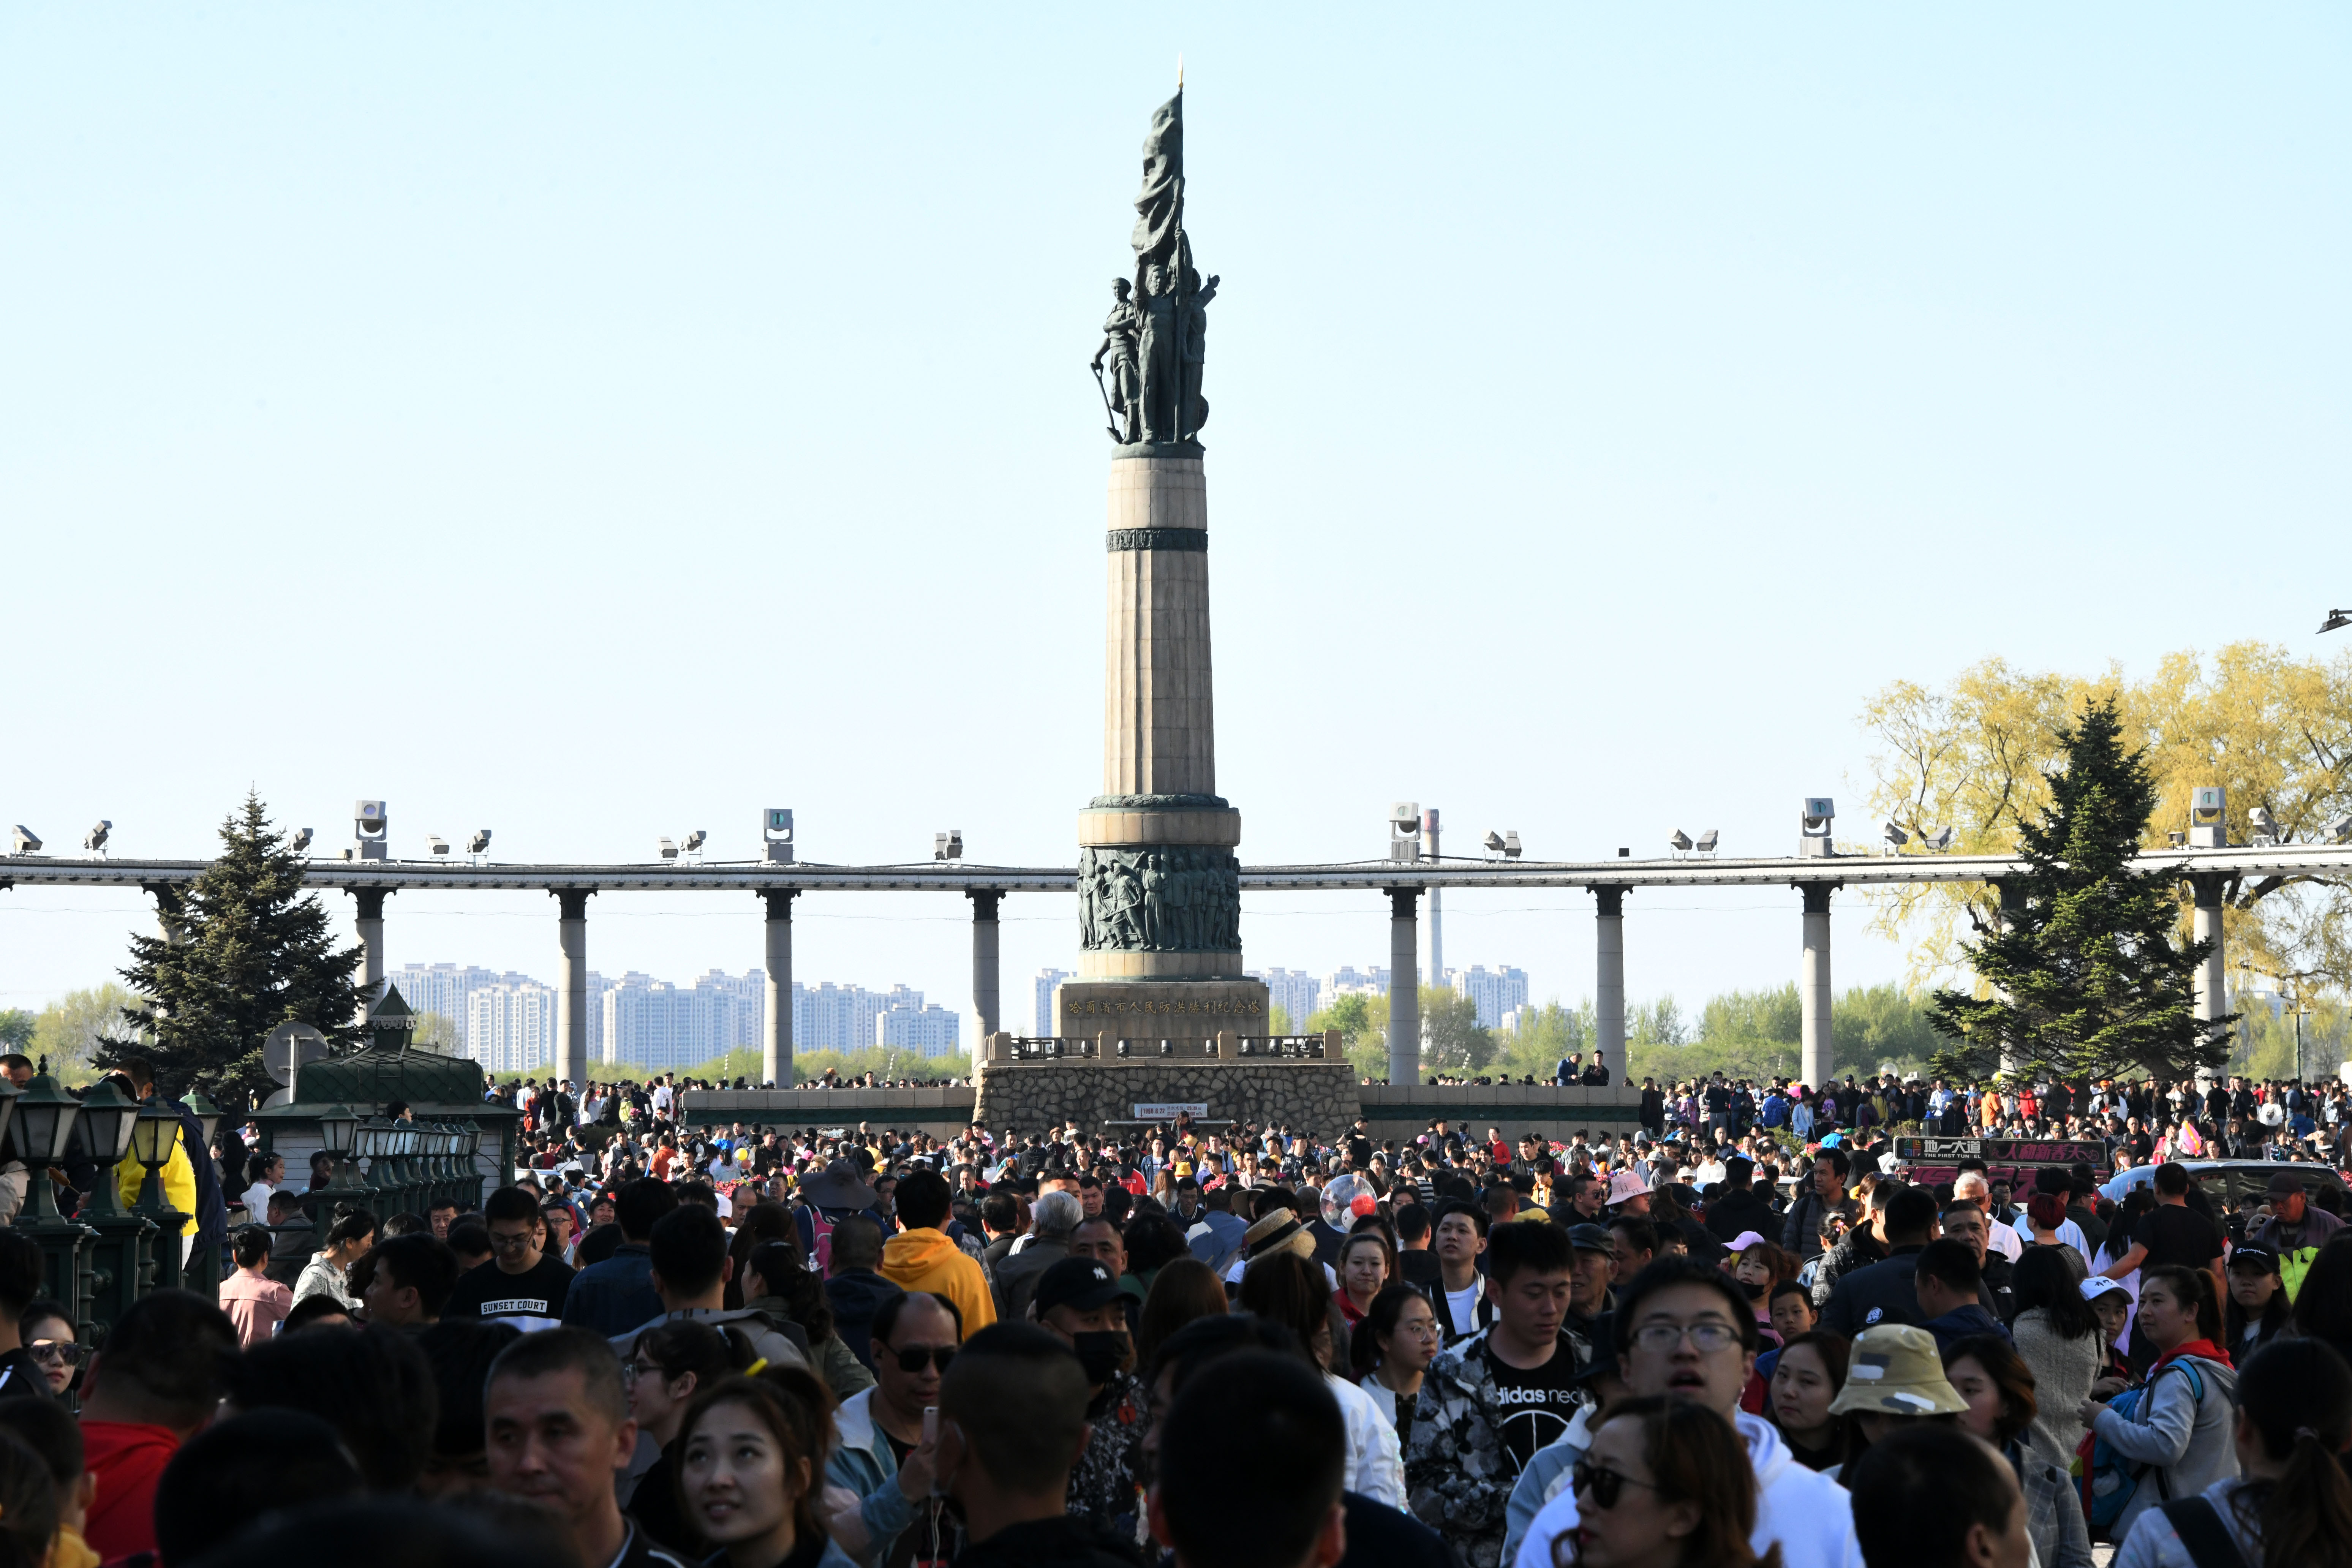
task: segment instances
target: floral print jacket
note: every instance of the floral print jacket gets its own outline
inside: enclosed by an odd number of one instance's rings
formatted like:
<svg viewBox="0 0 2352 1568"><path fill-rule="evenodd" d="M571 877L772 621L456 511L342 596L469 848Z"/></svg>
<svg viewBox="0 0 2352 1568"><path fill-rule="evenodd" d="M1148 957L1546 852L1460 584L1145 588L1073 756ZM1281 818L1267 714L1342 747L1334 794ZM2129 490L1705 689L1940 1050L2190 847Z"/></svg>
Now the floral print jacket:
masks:
<svg viewBox="0 0 2352 1568"><path fill-rule="evenodd" d="M1425 1373L1413 1416L1405 1458L1406 1490L1412 1513L1446 1539L1470 1568L1498 1568L1507 1526L1507 1507L1517 1476L1502 1437L1505 1414L1483 1352L1484 1330L1439 1353Z"/></svg>

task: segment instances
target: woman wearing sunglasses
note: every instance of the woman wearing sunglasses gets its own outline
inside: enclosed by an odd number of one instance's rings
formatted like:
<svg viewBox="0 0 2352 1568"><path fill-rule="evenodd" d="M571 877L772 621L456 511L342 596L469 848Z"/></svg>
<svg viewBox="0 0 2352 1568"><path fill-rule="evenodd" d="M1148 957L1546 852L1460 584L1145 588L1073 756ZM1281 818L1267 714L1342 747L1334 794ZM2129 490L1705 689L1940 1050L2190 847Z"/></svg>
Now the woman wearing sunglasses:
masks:
<svg viewBox="0 0 2352 1568"><path fill-rule="evenodd" d="M1781 1559L1777 1542L1759 1559L1749 1544L1757 1512L1756 1487L1743 1439L1722 1415L1686 1395L1635 1397L1618 1407L1596 1428L1591 1450L1571 1469L1580 1522L1553 1542L1554 1568L1777 1568Z"/></svg>
<svg viewBox="0 0 2352 1568"><path fill-rule="evenodd" d="M89 1348L77 1343L74 1326L61 1303L45 1299L32 1302L19 1319L19 1335L28 1355L45 1376L53 1397L63 1398L69 1384L74 1383Z"/></svg>

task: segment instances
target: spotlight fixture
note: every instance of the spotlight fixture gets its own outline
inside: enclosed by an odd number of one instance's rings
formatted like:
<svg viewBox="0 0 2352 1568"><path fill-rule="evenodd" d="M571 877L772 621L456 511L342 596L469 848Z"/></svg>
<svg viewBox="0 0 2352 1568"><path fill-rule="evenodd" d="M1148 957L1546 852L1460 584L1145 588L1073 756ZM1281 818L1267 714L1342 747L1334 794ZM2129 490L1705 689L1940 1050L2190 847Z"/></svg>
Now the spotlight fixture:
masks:
<svg viewBox="0 0 2352 1568"><path fill-rule="evenodd" d="M688 832L684 841L683 847L686 852L698 854L702 850L707 839L707 830L698 829Z"/></svg>
<svg viewBox="0 0 2352 1568"><path fill-rule="evenodd" d="M20 855L37 853L42 847L42 839L21 823L14 826L12 833L13 853Z"/></svg>
<svg viewBox="0 0 2352 1568"><path fill-rule="evenodd" d="M1955 836L1955 829L1948 826L1944 826L1922 837L1921 842L1924 847L1934 852L1941 853L1948 850Z"/></svg>
<svg viewBox="0 0 2352 1568"><path fill-rule="evenodd" d="M436 835L427 835L428 854L436 858L446 857L450 852L450 845L446 840Z"/></svg>
<svg viewBox="0 0 2352 1568"><path fill-rule="evenodd" d="M1696 855L1711 857L1716 853L1719 840L1719 830L1711 827L1699 836L1693 846Z"/></svg>
<svg viewBox="0 0 2352 1568"><path fill-rule="evenodd" d="M309 827L302 827L295 830L289 840L289 848L297 853L306 852L311 846L314 837L313 830Z"/></svg>
<svg viewBox="0 0 2352 1568"><path fill-rule="evenodd" d="M82 847L87 850L102 855L109 839L111 825L110 820L101 819L85 837Z"/></svg>
<svg viewBox="0 0 2352 1568"><path fill-rule="evenodd" d="M669 837L659 837L657 840L657 852L660 858L668 861L676 861L679 852L677 843Z"/></svg>
<svg viewBox="0 0 2352 1568"><path fill-rule="evenodd" d="M1692 849L1694 841L1685 832L1676 828L1669 839L1671 848L1678 854Z"/></svg>
<svg viewBox="0 0 2352 1568"><path fill-rule="evenodd" d="M1902 847L1910 841L1910 835L1897 824L1889 821L1883 824L1883 837L1889 854L1899 853Z"/></svg>
<svg viewBox="0 0 2352 1568"><path fill-rule="evenodd" d="M942 862L961 859L964 848L963 838L960 828L952 828L934 834L934 860Z"/></svg>
<svg viewBox="0 0 2352 1568"><path fill-rule="evenodd" d="M468 854L478 856L488 851L492 837L491 830L485 828L476 830L469 839L467 847Z"/></svg>
<svg viewBox="0 0 2352 1568"><path fill-rule="evenodd" d="M2330 609L2317 635L2323 634L2352 624L2352 612L2337 609Z"/></svg>

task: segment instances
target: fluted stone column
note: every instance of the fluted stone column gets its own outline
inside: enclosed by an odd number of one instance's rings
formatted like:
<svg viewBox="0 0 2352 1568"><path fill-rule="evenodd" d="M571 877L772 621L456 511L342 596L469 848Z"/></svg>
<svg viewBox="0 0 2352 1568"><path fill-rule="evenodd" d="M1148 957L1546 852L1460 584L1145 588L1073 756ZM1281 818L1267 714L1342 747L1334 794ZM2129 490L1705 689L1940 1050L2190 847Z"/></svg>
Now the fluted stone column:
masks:
<svg viewBox="0 0 2352 1568"><path fill-rule="evenodd" d="M1393 1086L1420 1083L1421 1022L1418 999L1417 888L1398 887L1388 889L1392 910L1390 977L1389 1080Z"/></svg>
<svg viewBox="0 0 2352 1568"><path fill-rule="evenodd" d="M587 971L585 943L585 902L594 889L552 889L559 902L559 973L557 988L557 1077L581 1086L587 1080Z"/></svg>
<svg viewBox="0 0 2352 1568"><path fill-rule="evenodd" d="M759 893L765 904L765 989L762 1030L762 1083L788 1088L794 1047L793 990L793 954L791 907L798 889L767 889Z"/></svg>
<svg viewBox="0 0 2352 1568"><path fill-rule="evenodd" d="M973 1008L978 1021L977 1034L982 1042L998 1031L1000 1014L1000 934L999 908L1003 894L998 889L968 889L972 907Z"/></svg>
<svg viewBox="0 0 2352 1568"><path fill-rule="evenodd" d="M362 1018L381 1000L385 972L383 918L384 902L392 889L358 888L350 890L355 901L355 927L362 950L361 1005Z"/></svg>
<svg viewBox="0 0 2352 1568"><path fill-rule="evenodd" d="M1803 1081L1817 1090L1827 1082L1834 1066L1831 938L1831 899L1837 884L1808 881L1798 885L1802 900L1802 945L1800 984L1801 1017L1801 1058Z"/></svg>
<svg viewBox="0 0 2352 1568"><path fill-rule="evenodd" d="M2226 878L2210 873L2189 877L2194 897L2191 936L2194 941L2212 944L2195 976L2194 1012L2198 1022L2208 1025L2228 1015L2223 909ZM2210 1069L2199 1069L2199 1081L2210 1083L2214 1075Z"/></svg>
<svg viewBox="0 0 2352 1568"><path fill-rule="evenodd" d="M1622 1076L1628 1071L1624 1051L1624 950L1622 909L1625 887L1600 886L1591 889L1597 900L1596 924L1595 1047L1606 1053L1614 1070Z"/></svg>

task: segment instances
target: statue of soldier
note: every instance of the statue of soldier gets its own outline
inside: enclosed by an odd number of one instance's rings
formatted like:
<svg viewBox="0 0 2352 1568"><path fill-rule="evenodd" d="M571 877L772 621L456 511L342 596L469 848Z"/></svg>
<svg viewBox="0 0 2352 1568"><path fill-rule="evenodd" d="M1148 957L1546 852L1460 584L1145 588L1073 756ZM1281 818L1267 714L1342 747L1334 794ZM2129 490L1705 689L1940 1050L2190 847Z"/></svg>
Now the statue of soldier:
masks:
<svg viewBox="0 0 2352 1568"><path fill-rule="evenodd" d="M1181 328L1173 279L1166 268L1155 262L1146 268L1143 293L1138 303L1141 320L1138 343L1143 438L1156 443L1177 440L1176 420L1181 386L1180 342Z"/></svg>
<svg viewBox="0 0 2352 1568"><path fill-rule="evenodd" d="M1107 401L1113 417L1115 437L1123 444L1132 444L1139 438L1139 378L1136 356L1142 319L1131 298L1131 284L1124 278L1114 279L1115 304L1104 326L1105 336L1090 365L1101 381L1108 362Z"/></svg>
<svg viewBox="0 0 2352 1568"><path fill-rule="evenodd" d="M1169 946L1166 917L1167 879L1161 862L1162 857L1159 852L1146 851L1141 857L1143 894L1140 911L1144 924L1143 945L1153 950Z"/></svg>
<svg viewBox="0 0 2352 1568"><path fill-rule="evenodd" d="M1180 439L1197 436L1208 416L1208 405L1201 395L1202 371L1205 349L1206 308L1215 296L1221 279L1212 274L1203 286L1195 271L1188 268L1185 272L1187 289L1181 300L1181 413L1178 433Z"/></svg>

